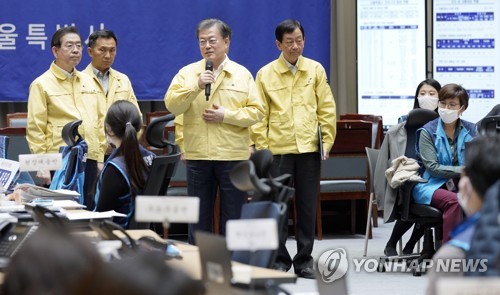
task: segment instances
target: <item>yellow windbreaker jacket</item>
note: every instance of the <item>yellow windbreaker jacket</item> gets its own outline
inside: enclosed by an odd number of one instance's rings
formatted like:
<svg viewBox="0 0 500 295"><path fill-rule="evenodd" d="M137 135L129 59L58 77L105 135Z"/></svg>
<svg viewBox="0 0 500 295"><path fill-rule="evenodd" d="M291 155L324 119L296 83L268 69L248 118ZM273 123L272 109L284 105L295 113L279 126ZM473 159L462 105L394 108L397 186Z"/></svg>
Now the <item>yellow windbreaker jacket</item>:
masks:
<svg viewBox="0 0 500 295"><path fill-rule="evenodd" d="M109 70L109 80L108 91L107 96L93 71L93 67L90 63L84 70L83 72L91 76L101 90L101 94L106 104L106 108L105 110L109 109L111 104L118 100L126 100L131 102L140 110L138 104L137 99L133 90L131 82L128 76L111 68Z"/></svg>
<svg viewBox="0 0 500 295"><path fill-rule="evenodd" d="M88 158L103 163L105 149L107 145L104 130L104 103L99 99L101 94L90 76L80 72L75 69L73 78L68 78L53 62L48 70L33 81L30 87L28 103L28 114L26 135L30 149L33 154L55 153L59 152L59 147L65 145L61 133L65 124L75 120L83 120L82 124L79 129L79 133L83 136L88 145Z"/></svg>
<svg viewBox="0 0 500 295"><path fill-rule="evenodd" d="M274 155L314 152L318 151L318 141L317 128L319 123L322 129L323 149L328 151L332 148L336 134L336 108L332 92L327 80L324 68L316 61L300 56L298 62L298 69L295 75L290 71L281 53L279 58L260 69L256 78L256 84L265 105L265 115L263 120L251 127L251 138L255 145L256 149L269 149Z"/></svg>
<svg viewBox="0 0 500 295"><path fill-rule="evenodd" d="M166 108L177 116L182 114L183 149L187 160L243 160L249 158L249 127L262 119L263 115L263 107L262 102L258 95L254 80L250 72L242 66L232 61L228 60L216 81L212 86L210 98L207 103L203 89L199 89L197 82L199 76L205 69L205 59L183 67L174 78L165 96ZM225 107L224 121L220 123L207 123L201 118L206 108L212 108L214 104Z"/></svg>

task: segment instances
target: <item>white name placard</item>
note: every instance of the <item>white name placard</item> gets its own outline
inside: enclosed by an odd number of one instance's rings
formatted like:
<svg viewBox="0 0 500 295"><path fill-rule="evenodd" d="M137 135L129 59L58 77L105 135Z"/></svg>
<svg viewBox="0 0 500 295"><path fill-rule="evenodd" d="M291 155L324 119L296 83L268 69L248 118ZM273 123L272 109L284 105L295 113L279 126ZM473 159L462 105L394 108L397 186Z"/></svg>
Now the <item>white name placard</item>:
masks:
<svg viewBox="0 0 500 295"><path fill-rule="evenodd" d="M276 219L251 219L231 220L227 221L226 228L226 236L227 246L229 250L247 250L251 251L262 250L277 249L279 244L277 224Z"/></svg>
<svg viewBox="0 0 500 295"><path fill-rule="evenodd" d="M170 223L197 223L199 219L199 197L187 197L157 196L136 196L135 220L139 222L164 222L166 221Z"/></svg>
<svg viewBox="0 0 500 295"><path fill-rule="evenodd" d="M62 153L53 153L51 154L23 154L19 155L20 171L29 171L50 170L56 170L61 169L62 165Z"/></svg>
<svg viewBox="0 0 500 295"><path fill-rule="evenodd" d="M436 294L441 295L465 295L463 294L472 295L496 295L500 294L500 280L496 277L444 277L437 280L436 290L437 290Z"/></svg>

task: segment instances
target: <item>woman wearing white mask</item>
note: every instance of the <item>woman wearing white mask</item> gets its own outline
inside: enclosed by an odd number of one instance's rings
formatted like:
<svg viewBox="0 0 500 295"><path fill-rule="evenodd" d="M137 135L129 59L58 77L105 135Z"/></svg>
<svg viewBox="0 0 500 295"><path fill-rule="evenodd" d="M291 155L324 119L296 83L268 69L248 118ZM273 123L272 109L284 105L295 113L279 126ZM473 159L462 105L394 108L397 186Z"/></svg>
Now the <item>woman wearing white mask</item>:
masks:
<svg viewBox="0 0 500 295"><path fill-rule="evenodd" d="M481 232L481 225L480 223L481 213L484 213L483 202L488 202L489 198L493 198L497 197L494 192L498 192L500 169L500 135L488 137L478 137L468 143L465 155L465 164L459 184L459 202L461 207L467 214L468 218L453 230L451 239L447 244L443 245L433 257L434 263L428 274L429 282L427 293L429 295L436 293L436 282L443 277L458 276L462 276L465 269L465 265L461 264L457 271L451 272L445 272L437 269L438 262L454 259L454 261L463 261L471 249L472 242L479 244L479 239L472 240L479 235L475 234L477 228ZM494 259L490 259L488 269L495 263ZM477 266L479 271L484 267L483 263ZM476 258L482 259L487 258L486 256L480 256ZM482 237L483 243L485 241L492 242ZM490 247L484 248L484 250L489 252Z"/></svg>
<svg viewBox="0 0 500 295"><path fill-rule="evenodd" d="M447 84L439 91L438 118L428 123L417 131L417 157L423 169L422 177L429 181L425 183L418 183L413 190L413 198L416 203L430 205L442 211L443 215L443 242L448 242L451 230L461 221L462 213L457 198L457 185L464 162L465 143L471 140L476 134L476 124L460 119L460 115L467 109L469 97L466 91L462 86L455 84Z"/></svg>
<svg viewBox="0 0 500 295"><path fill-rule="evenodd" d="M408 115L399 117L398 124L391 127L388 131L382 144L377 161L374 179L374 184L377 197L380 205L379 208L384 208L384 222L386 223L395 221L395 209L397 189L391 188L385 177L385 171L391 166L392 160L404 155L407 139L407 135L404 126L407 119ZM438 94L442 84L431 78L429 78L419 83L416 89L413 109L423 108L435 111L437 112L438 104ZM397 256L396 245L403 235L412 227L414 223L410 221L404 221L397 219L390 237L384 250L385 256ZM414 228L411 236L403 250L403 254L409 254L413 253L414 247L424 233L424 228Z"/></svg>
<svg viewBox="0 0 500 295"><path fill-rule="evenodd" d="M415 96L413 109L422 108L437 111L438 107L438 94L441 88L441 84L436 80L431 78L427 78L429 79L424 80L417 86ZM403 115L398 119L398 123L406 122L408 115Z"/></svg>

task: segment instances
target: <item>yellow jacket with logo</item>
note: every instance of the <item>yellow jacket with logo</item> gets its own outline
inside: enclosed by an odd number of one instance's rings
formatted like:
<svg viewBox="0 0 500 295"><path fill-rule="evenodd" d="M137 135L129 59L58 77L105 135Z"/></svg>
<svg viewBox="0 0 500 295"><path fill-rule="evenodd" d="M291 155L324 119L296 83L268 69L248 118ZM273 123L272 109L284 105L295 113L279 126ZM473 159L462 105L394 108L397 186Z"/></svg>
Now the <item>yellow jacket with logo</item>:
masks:
<svg viewBox="0 0 500 295"><path fill-rule="evenodd" d="M216 81L211 87L211 94L208 103L205 97L204 89L199 89L197 82L199 76L205 69L205 59L183 67L174 78L165 96L166 108L177 116L182 114L182 144L187 160L243 160L249 158L249 127L263 118L263 106L258 94L252 75L246 68L232 61L228 60ZM222 123L206 123L202 117L205 109L212 108L214 104L224 107L226 112Z"/></svg>
<svg viewBox="0 0 500 295"><path fill-rule="evenodd" d="M30 87L28 103L28 112L26 136L30 149L33 154L55 153L59 152L59 147L65 145L61 133L65 124L75 120L83 120L78 130L88 144L88 158L99 162L103 161L105 149L107 145L103 127L104 117L104 103L99 99L101 94L90 76L75 70L72 78L67 77L53 62L48 70L33 81Z"/></svg>
<svg viewBox="0 0 500 295"><path fill-rule="evenodd" d="M108 91L107 96L93 71L93 66L90 64L82 71L90 76L91 76L101 90L102 99L106 102L106 110L108 110L111 104L118 100L126 100L131 102L140 110L138 104L137 99L133 90L131 82L128 76L111 68L109 70L109 78Z"/></svg>
<svg viewBox="0 0 500 295"><path fill-rule="evenodd" d="M251 127L251 137L257 149L269 149L274 154L294 154L318 151L318 141L317 128L320 123L322 131L323 147L325 151L332 148L336 134L336 108L332 92L327 80L324 68L316 61L300 56L298 62L298 69L295 75L290 71L281 53L279 58L261 68L257 74L256 81L257 87L265 105L265 115L263 120Z"/></svg>

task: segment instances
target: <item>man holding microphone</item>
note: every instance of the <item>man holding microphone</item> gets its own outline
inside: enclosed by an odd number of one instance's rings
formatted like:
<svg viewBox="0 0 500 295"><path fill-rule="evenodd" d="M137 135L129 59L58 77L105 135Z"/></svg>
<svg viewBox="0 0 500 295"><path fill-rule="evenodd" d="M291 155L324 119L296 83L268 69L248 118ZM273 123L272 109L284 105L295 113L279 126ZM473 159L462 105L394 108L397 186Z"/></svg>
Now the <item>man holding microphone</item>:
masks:
<svg viewBox="0 0 500 295"><path fill-rule="evenodd" d="M174 78L165 96L166 108L177 116L182 115L176 125L183 127L176 130L176 137L186 160L188 195L200 197L200 208L199 223L189 225L189 242L194 244L194 230L213 231L213 212L217 189L220 189L220 221L219 232L224 236L226 220L239 218L246 194L236 189L229 179L229 172L238 162L249 158L249 127L263 119L264 110L251 73L244 67L230 60L227 55L231 38L231 28L219 19L207 19L200 22L196 29L202 60L183 67Z"/></svg>

